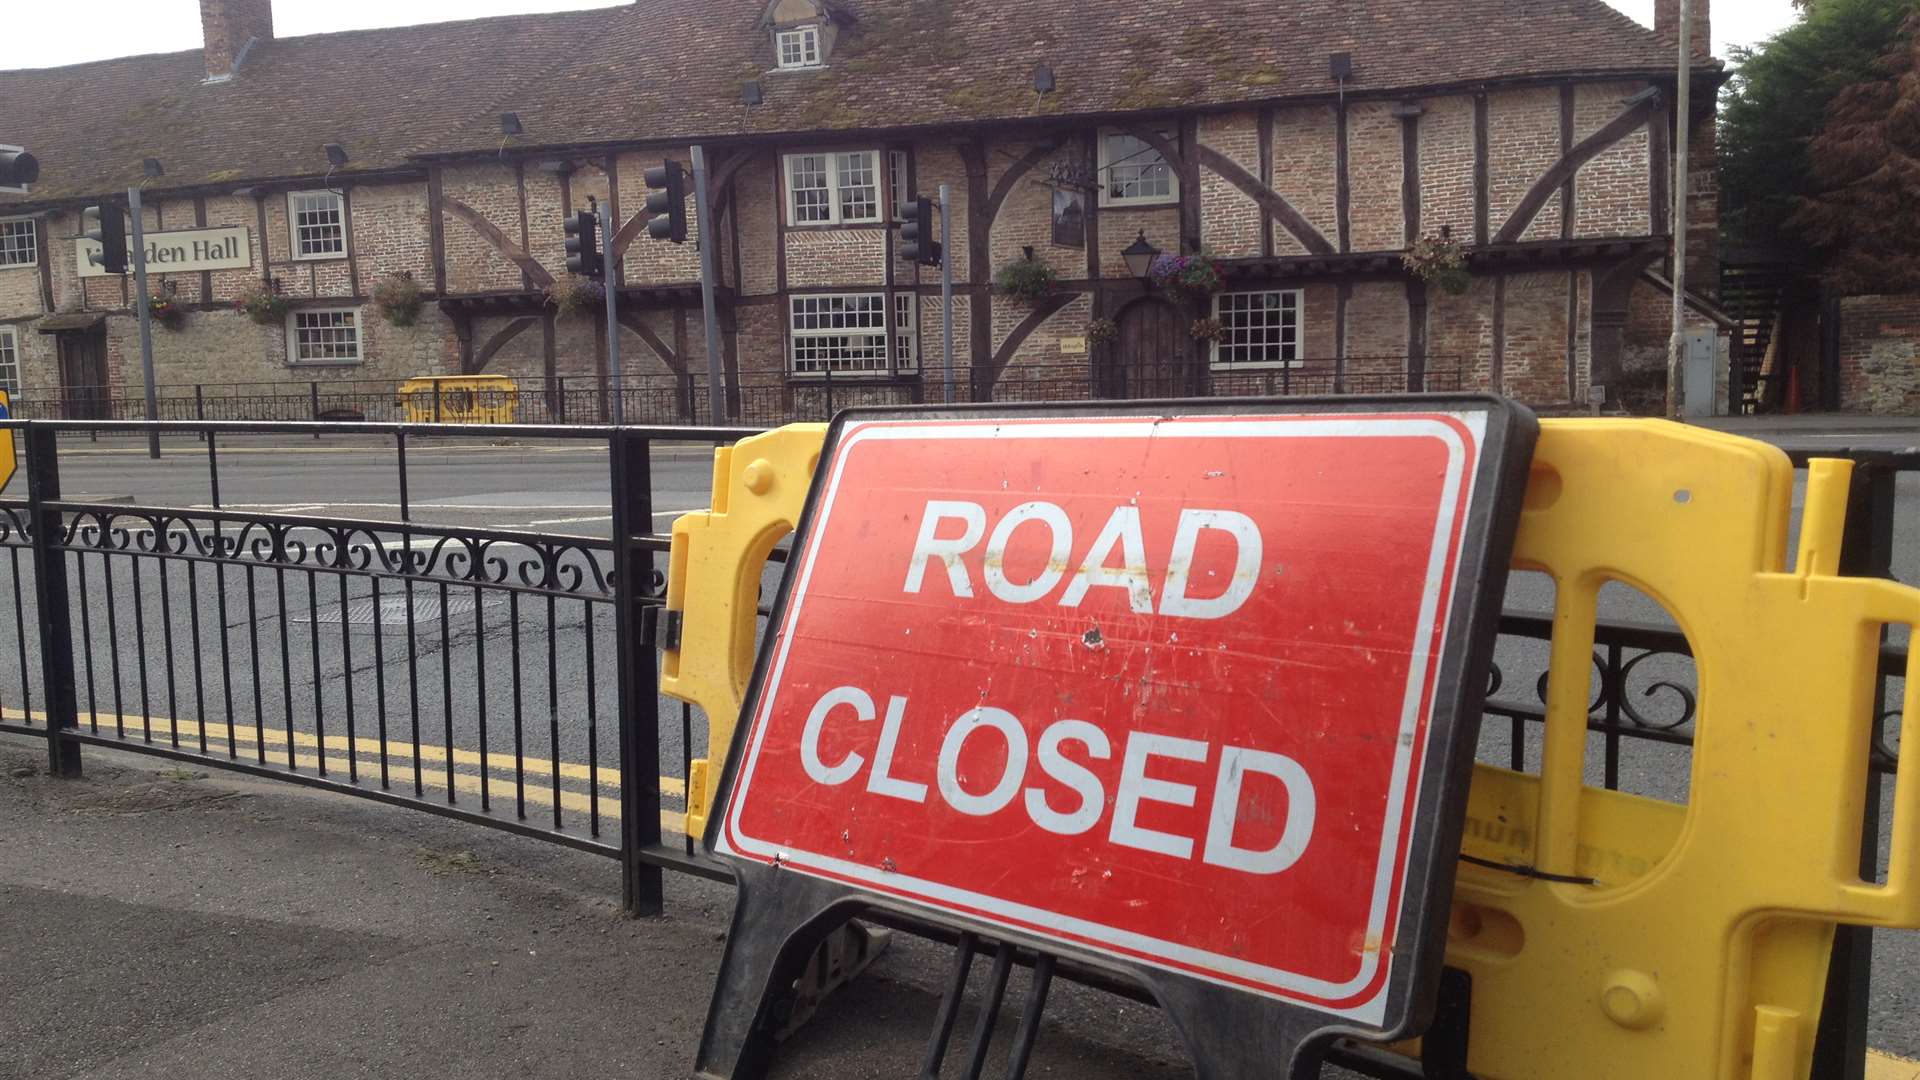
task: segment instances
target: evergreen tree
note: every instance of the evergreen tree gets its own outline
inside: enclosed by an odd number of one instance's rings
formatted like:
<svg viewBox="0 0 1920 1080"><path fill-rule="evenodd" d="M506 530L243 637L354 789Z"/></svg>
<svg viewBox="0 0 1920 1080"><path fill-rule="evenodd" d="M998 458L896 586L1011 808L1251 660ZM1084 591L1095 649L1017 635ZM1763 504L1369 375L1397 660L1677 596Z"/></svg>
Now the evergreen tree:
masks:
<svg viewBox="0 0 1920 1080"><path fill-rule="evenodd" d="M1828 108L1843 89L1879 76L1876 62L1900 40L1903 22L1920 9L1920 0L1819 0L1805 5L1801 20L1755 49L1734 49L1735 72L1723 96L1719 137L1725 239L1731 244L1766 250L1791 258L1809 257L1805 239L1785 226L1799 199L1816 191L1809 145L1825 126Z"/></svg>
<svg viewBox="0 0 1920 1080"><path fill-rule="evenodd" d="M1920 292L1920 168L1920 15L1908 19L1900 38L1879 62L1879 76L1841 90L1829 107L1825 124L1809 145L1814 193L1798 200L1787 225L1817 254L1830 285L1844 293Z"/></svg>

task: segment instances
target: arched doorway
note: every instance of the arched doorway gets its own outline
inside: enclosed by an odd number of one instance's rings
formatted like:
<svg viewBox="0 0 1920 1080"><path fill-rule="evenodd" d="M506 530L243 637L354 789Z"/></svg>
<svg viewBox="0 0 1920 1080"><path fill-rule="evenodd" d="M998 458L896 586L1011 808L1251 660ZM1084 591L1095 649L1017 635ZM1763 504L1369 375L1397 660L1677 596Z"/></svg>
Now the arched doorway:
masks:
<svg viewBox="0 0 1920 1080"><path fill-rule="evenodd" d="M1187 396L1205 393L1200 383L1201 371L1194 363L1188 316L1181 308L1156 296L1135 301L1120 311L1116 319L1118 334L1108 351L1099 389L1102 397L1130 399Z"/></svg>

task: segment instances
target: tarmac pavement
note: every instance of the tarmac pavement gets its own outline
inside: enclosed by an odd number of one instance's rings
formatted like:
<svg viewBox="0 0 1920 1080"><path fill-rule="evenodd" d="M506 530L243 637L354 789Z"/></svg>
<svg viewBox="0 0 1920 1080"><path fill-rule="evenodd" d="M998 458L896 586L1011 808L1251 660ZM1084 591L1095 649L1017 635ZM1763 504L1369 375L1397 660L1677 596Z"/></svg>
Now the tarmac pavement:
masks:
<svg viewBox="0 0 1920 1080"><path fill-rule="evenodd" d="M0 735L0 1002L0 1077L40 1080L197 1080L577 1076L653 1078L689 1076L732 907L728 888L669 874L665 917L630 921L618 913L618 866L607 858L307 790L89 751L85 779L59 782L42 776L43 750L32 740ZM776 1077L830 1080L910 1076L919 1064L951 953L899 935L890 949L783 1047ZM1030 1075L1070 1080L1190 1076L1158 1011L1057 982ZM1000 1023L1003 1036L1016 1028L1025 982L1016 975ZM963 1012L958 1031L971 1032L975 1016Z"/></svg>

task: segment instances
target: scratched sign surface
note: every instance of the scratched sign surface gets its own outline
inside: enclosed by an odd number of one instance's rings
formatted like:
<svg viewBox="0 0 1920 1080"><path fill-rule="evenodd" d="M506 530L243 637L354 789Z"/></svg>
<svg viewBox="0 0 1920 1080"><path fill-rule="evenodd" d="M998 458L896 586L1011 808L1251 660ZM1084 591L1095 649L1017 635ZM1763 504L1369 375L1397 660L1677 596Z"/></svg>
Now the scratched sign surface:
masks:
<svg viewBox="0 0 1920 1080"><path fill-rule="evenodd" d="M768 644L715 852L841 882L862 890L1365 1021L1382 1018L1438 663L1486 421L1482 413L1416 413L849 421L826 462L775 638Z"/></svg>

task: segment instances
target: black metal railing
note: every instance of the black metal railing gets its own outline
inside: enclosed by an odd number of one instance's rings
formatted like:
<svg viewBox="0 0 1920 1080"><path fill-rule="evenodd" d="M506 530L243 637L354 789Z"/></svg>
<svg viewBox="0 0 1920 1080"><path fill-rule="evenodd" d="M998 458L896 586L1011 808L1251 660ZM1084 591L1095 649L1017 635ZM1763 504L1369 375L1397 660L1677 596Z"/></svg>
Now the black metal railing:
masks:
<svg viewBox="0 0 1920 1080"><path fill-rule="evenodd" d="M12 415L19 419L207 422L504 423L531 425L610 424L616 416L627 425L693 425L712 418L710 382L705 373L628 375L618 388L601 376L514 377L514 389L433 384L404 391L400 381L328 378L279 382L167 384L156 387L154 416L149 417L143 387L136 385L19 389L12 396ZM1217 368L1183 362L1120 365L1088 362L1010 365L995 379L964 365L953 373L956 402L1024 402L1224 396L1299 396L1456 391L1467 387L1469 375L1457 359L1431 357L1411 367L1403 355L1303 361L1284 366ZM851 405L902 405L945 401L945 371L931 369L909 374L822 371L817 373L741 372L727 379L725 400L730 422L769 427L792 421L823 420Z"/></svg>
<svg viewBox="0 0 1920 1080"><path fill-rule="evenodd" d="M327 431L385 439L392 445L394 508L391 518L316 516L232 508L222 499L222 442L232 434L307 434L311 425L212 424L201 427L206 502L189 505L76 501L62 497L61 441L100 426L81 422L14 422L24 433L27 500L0 500L0 561L10 574L12 612L0 628L15 690L0 694L0 730L46 736L53 772L77 772L80 746L95 745L171 757L419 808L622 858L629 910L658 910L660 866L690 865L688 841L662 833L683 812L687 757L705 728L689 710L661 706L652 651L654 614L663 602L666 537L652 528L656 439L710 446L741 437L745 430L521 427L514 434L590 453L613 496L609 537L422 522L410 494L408 439L429 430L438 439L497 440L499 427L329 425Z"/></svg>

